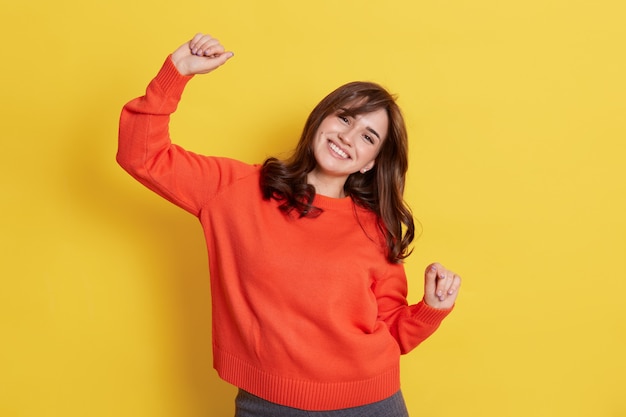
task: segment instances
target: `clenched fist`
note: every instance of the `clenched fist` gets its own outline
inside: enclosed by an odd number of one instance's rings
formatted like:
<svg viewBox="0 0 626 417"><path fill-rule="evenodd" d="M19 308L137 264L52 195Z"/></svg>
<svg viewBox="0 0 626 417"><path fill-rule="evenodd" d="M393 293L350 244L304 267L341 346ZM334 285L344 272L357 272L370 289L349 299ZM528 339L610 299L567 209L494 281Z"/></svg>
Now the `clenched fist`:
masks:
<svg viewBox="0 0 626 417"><path fill-rule="evenodd" d="M218 40L207 34L198 33L189 41L179 47L176 51L172 53L172 61L180 73L187 76L199 74L206 74L218 68L234 55L233 52L227 51Z"/></svg>
<svg viewBox="0 0 626 417"><path fill-rule="evenodd" d="M462 279L452 271L448 270L439 263L433 263L427 267L425 272L424 295L424 299L425 303L434 308L441 309L448 309L452 308L457 298Z"/></svg>

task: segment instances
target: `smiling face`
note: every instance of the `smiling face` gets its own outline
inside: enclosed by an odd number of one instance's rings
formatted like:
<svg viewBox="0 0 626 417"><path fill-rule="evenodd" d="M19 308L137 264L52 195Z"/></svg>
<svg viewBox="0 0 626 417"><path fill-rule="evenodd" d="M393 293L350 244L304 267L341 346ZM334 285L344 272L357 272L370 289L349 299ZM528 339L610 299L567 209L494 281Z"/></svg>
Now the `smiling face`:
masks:
<svg viewBox="0 0 626 417"><path fill-rule="evenodd" d="M312 149L316 162L316 167L308 174L308 182L316 187L317 191L323 193L322 189L331 189L324 194L337 196L342 194L343 186L349 175L369 170L374 166L376 157L387 135L389 124L387 112L382 108L372 112L361 114L352 115L348 109L342 109L329 115L323 119L316 132L312 145Z"/></svg>

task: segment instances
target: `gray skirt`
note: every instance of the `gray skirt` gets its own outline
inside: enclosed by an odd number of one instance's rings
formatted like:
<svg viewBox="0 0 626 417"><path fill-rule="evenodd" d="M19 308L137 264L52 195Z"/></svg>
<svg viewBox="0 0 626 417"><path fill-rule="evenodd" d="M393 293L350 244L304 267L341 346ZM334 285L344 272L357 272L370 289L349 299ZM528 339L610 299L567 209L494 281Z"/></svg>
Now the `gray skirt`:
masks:
<svg viewBox="0 0 626 417"><path fill-rule="evenodd" d="M236 407L235 417L408 417L408 412L401 391L384 400L367 405L344 409L327 411L308 411L284 406L267 401L240 389L235 401Z"/></svg>

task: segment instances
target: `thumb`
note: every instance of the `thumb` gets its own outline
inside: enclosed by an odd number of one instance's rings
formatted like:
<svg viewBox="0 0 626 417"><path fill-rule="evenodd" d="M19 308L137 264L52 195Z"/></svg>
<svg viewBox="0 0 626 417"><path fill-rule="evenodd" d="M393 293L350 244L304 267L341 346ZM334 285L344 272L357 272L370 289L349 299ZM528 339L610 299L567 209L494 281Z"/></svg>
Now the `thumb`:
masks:
<svg viewBox="0 0 626 417"><path fill-rule="evenodd" d="M234 56L234 53L230 51L205 57L195 57L194 66L192 72L199 74L205 74L214 70L225 64L228 60Z"/></svg>
<svg viewBox="0 0 626 417"><path fill-rule="evenodd" d="M424 288L426 294L434 294L436 290L436 286L438 271L437 263L433 263L428 266L425 271L425 277Z"/></svg>
<svg viewBox="0 0 626 417"><path fill-rule="evenodd" d="M230 51L227 51L219 55L213 57L210 59L214 59L217 66L218 67L222 65L227 61L234 56L234 52Z"/></svg>

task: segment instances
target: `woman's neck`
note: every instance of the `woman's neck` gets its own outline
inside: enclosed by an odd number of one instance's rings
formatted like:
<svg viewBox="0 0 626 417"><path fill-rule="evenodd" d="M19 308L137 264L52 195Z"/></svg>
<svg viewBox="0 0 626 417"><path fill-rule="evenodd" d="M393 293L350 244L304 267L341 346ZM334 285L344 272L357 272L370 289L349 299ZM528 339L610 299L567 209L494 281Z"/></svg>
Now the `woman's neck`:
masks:
<svg viewBox="0 0 626 417"><path fill-rule="evenodd" d="M308 184L313 185L317 194L332 198L343 198L346 196L344 191L345 179L336 177L331 178L317 175L315 172L310 172L307 176L307 180Z"/></svg>

